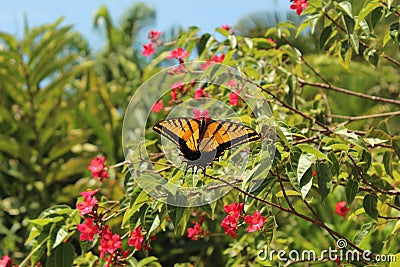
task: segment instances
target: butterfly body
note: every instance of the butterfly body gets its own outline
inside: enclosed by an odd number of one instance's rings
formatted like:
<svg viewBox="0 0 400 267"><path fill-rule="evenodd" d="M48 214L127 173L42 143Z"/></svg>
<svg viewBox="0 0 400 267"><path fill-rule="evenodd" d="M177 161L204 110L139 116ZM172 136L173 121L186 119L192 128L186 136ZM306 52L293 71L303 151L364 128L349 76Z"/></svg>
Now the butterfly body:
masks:
<svg viewBox="0 0 400 267"><path fill-rule="evenodd" d="M238 123L227 121L218 121L207 118L194 119L183 117L162 120L154 125L153 130L175 143L187 162L185 173L186 174L187 170L192 168L194 172L201 168L205 174L205 170L214 160L218 160L223 155L225 151L242 144L253 141L258 140L260 137L256 131L249 127Z"/></svg>

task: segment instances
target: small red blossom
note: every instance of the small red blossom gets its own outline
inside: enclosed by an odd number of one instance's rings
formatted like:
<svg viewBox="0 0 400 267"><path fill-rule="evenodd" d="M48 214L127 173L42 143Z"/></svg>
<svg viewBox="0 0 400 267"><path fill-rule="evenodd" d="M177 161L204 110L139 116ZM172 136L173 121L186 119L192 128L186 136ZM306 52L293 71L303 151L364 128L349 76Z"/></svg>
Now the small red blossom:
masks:
<svg viewBox="0 0 400 267"><path fill-rule="evenodd" d="M169 106L170 105L175 101L177 100L177 91L174 89L172 89L170 93L171 95L171 99L172 100L168 101Z"/></svg>
<svg viewBox="0 0 400 267"><path fill-rule="evenodd" d="M229 31L231 30L231 26L230 26L226 24L225 24L220 27L223 29Z"/></svg>
<svg viewBox="0 0 400 267"><path fill-rule="evenodd" d="M187 237L191 239L192 240L196 240L200 238L204 233L203 229L201 227L200 223L196 222L194 223L194 228L188 228L187 230L188 232Z"/></svg>
<svg viewBox="0 0 400 267"><path fill-rule="evenodd" d="M236 217L228 215L222 220L221 225L224 229L225 233L232 236L235 240L236 238L236 232L238 228L237 224L239 219L239 217L236 218Z"/></svg>
<svg viewBox="0 0 400 267"><path fill-rule="evenodd" d="M263 226L266 220L266 217L262 216L260 212L259 211L255 211L253 215L249 215L245 216L245 220L248 225L249 223L249 227L247 228L247 232L253 232L261 229Z"/></svg>
<svg viewBox="0 0 400 267"><path fill-rule="evenodd" d="M177 81L179 82L175 82L171 85L171 89L177 89L182 92L184 89L184 85L183 81Z"/></svg>
<svg viewBox="0 0 400 267"><path fill-rule="evenodd" d="M213 61L217 63L222 63L224 59L225 55L223 54L222 54L218 56L217 55L213 56Z"/></svg>
<svg viewBox="0 0 400 267"><path fill-rule="evenodd" d="M84 197L84 201L77 204L77 209L80 210L80 215L83 216L92 212L98 201L96 198L91 198L93 197L89 196L90 195Z"/></svg>
<svg viewBox="0 0 400 267"><path fill-rule="evenodd" d="M276 45L276 41L275 41L271 38L267 38L267 42L268 42L273 45Z"/></svg>
<svg viewBox="0 0 400 267"><path fill-rule="evenodd" d="M312 174L315 178L317 175L317 174L316 170L312 170Z"/></svg>
<svg viewBox="0 0 400 267"><path fill-rule="evenodd" d="M175 58L179 60L180 63L183 63L185 58L188 56L189 56L189 52L185 51L182 47L179 47L179 48L172 50L170 54L167 58L167 59L171 59Z"/></svg>
<svg viewBox="0 0 400 267"><path fill-rule="evenodd" d="M3 255L0 261L0 267L9 267L13 266L13 264L12 260L8 255L4 255L4 257Z"/></svg>
<svg viewBox="0 0 400 267"><path fill-rule="evenodd" d="M229 94L230 104L232 106L236 106L240 107L241 106L240 99L239 95L236 93L231 93Z"/></svg>
<svg viewBox="0 0 400 267"><path fill-rule="evenodd" d="M150 57L154 52L155 54L156 49L153 47L153 43L151 42L147 44L143 44L142 56L143 55L147 57Z"/></svg>
<svg viewBox="0 0 400 267"><path fill-rule="evenodd" d="M86 224L78 224L77 229L81 232L80 239L82 241L88 240L89 241L93 241L94 239L94 235L98 233L99 231L98 227L95 225L94 224L92 219L90 218L86 218L85 223Z"/></svg>
<svg viewBox="0 0 400 267"><path fill-rule="evenodd" d="M153 30L149 30L148 35L148 39L149 39L153 42L157 42L162 33L161 31Z"/></svg>
<svg viewBox="0 0 400 267"><path fill-rule="evenodd" d="M170 75L181 74L186 72L186 69L184 64L180 64L177 66L172 67L172 70L168 70L167 73Z"/></svg>
<svg viewBox="0 0 400 267"><path fill-rule="evenodd" d="M229 216L232 216L236 218L240 218L239 217L244 208L244 203L234 203L230 205L229 204L225 205L224 208L225 212L227 212Z"/></svg>
<svg viewBox="0 0 400 267"><path fill-rule="evenodd" d="M210 59L207 59L205 63L201 64L201 70L203 70L203 71L207 69L212 63Z"/></svg>
<svg viewBox="0 0 400 267"><path fill-rule="evenodd" d="M193 115L194 119L200 120L204 117L207 122L210 118L208 114L208 110L201 111L197 109L194 109L193 111Z"/></svg>
<svg viewBox="0 0 400 267"><path fill-rule="evenodd" d="M233 79L231 81L230 79L227 83L227 86L233 87L237 86L238 82L237 84L237 80Z"/></svg>
<svg viewBox="0 0 400 267"><path fill-rule="evenodd" d="M200 87L196 89L194 95L194 97L195 99L203 97L204 95L203 89Z"/></svg>
<svg viewBox="0 0 400 267"><path fill-rule="evenodd" d="M110 231L108 226L106 226L103 230L101 236L100 244L99 249L100 253L100 257L103 258L105 257L106 253L109 253L111 258L115 251L122 248L122 244L120 236L118 234L114 234Z"/></svg>
<svg viewBox="0 0 400 267"><path fill-rule="evenodd" d="M86 196L93 197L97 192L101 190L101 188L96 188L98 189L93 190L89 188L89 189L86 190L88 191L81 192L80 195L86 197Z"/></svg>
<svg viewBox="0 0 400 267"><path fill-rule="evenodd" d="M131 232L130 237L128 240L128 245L130 246L134 246L136 250L140 250L142 246L142 242L144 241L144 237L141 232L141 226L139 226Z"/></svg>
<svg viewBox="0 0 400 267"><path fill-rule="evenodd" d="M347 206L347 202L345 201L341 201L343 202L338 202L335 207L335 213L341 216L345 217L348 213L350 210L351 209L345 206Z"/></svg>
<svg viewBox="0 0 400 267"><path fill-rule="evenodd" d="M163 108L164 107L163 102L163 101L161 98L159 101L154 104L153 105L151 109L152 111L156 113L160 112Z"/></svg>
<svg viewBox="0 0 400 267"><path fill-rule="evenodd" d="M104 163L106 159L104 156L100 158L101 157L96 156L91 162L88 168L92 173L92 177L95 178L99 179L102 183L106 178L109 178L109 174L108 174L106 166L105 167Z"/></svg>
<svg viewBox="0 0 400 267"><path fill-rule="evenodd" d="M307 0L291 0L292 3L294 3L290 5L290 9L295 10L298 15L302 15L300 14L307 8L308 4Z"/></svg>

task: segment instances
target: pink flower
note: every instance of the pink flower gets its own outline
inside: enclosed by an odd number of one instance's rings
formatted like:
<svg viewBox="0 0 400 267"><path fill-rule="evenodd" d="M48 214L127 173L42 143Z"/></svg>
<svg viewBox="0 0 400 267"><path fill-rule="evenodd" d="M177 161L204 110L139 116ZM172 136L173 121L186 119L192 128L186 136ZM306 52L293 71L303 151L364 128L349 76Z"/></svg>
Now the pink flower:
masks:
<svg viewBox="0 0 400 267"><path fill-rule="evenodd" d="M221 225L224 229L225 233L232 236L235 240L236 238L236 232L238 228L237 224L239 219L239 217L236 218L236 217L228 215L222 220Z"/></svg>
<svg viewBox="0 0 400 267"><path fill-rule="evenodd" d="M112 255L116 250L122 248L122 244L120 236L118 234L114 234L110 231L108 226L106 226L103 230L101 236L100 244L99 249L100 253L100 257L103 258L105 257L106 253L108 253Z"/></svg>
<svg viewBox="0 0 400 267"><path fill-rule="evenodd" d="M204 232L202 228L201 227L200 223L196 222L194 223L194 228L188 228L187 230L188 232L187 237L191 239L192 240L196 240L204 234Z"/></svg>
<svg viewBox="0 0 400 267"><path fill-rule="evenodd" d="M203 89L200 87L196 89L194 95L194 97L195 99L203 97L204 95Z"/></svg>
<svg viewBox="0 0 400 267"><path fill-rule="evenodd" d="M203 71L207 69L212 63L210 59L207 59L205 63L201 64L201 70L203 70Z"/></svg>
<svg viewBox="0 0 400 267"><path fill-rule="evenodd" d="M230 205L229 204L225 205L224 208L225 212L228 213L229 216L233 216L235 218L239 218L240 215L244 208L244 203L234 203Z"/></svg>
<svg viewBox="0 0 400 267"><path fill-rule="evenodd" d="M225 30L230 31L231 28L232 27L226 24L222 25L221 28Z"/></svg>
<svg viewBox="0 0 400 267"><path fill-rule="evenodd" d="M11 267L13 264L12 260L8 255L4 255L4 257L3 255L0 261L0 267Z"/></svg>
<svg viewBox="0 0 400 267"><path fill-rule="evenodd" d="M213 61L218 63L222 63L224 59L225 55L223 54L222 54L218 56L217 55L213 56Z"/></svg>
<svg viewBox="0 0 400 267"><path fill-rule="evenodd" d="M171 89L177 89L182 92L184 88L184 83L181 81L177 81L179 82L175 82L171 85Z"/></svg>
<svg viewBox="0 0 400 267"><path fill-rule="evenodd" d="M271 38L267 38L267 40L270 44L275 45L276 45L276 41L275 41Z"/></svg>
<svg viewBox="0 0 400 267"><path fill-rule="evenodd" d="M83 216L92 212L94 208L98 201L96 198L92 198L91 196L85 196L83 202L79 202L77 205L77 209L80 210L80 215Z"/></svg>
<svg viewBox="0 0 400 267"><path fill-rule="evenodd" d="M169 105L173 103L173 102L177 100L177 91L174 89L172 89L170 95L171 93L171 100L169 101L168 102Z"/></svg>
<svg viewBox="0 0 400 267"><path fill-rule="evenodd" d="M89 189L86 190L88 191L81 192L80 195L85 197L88 196L93 197L97 192L101 190L101 188L97 188L96 190L93 190L89 188Z"/></svg>
<svg viewBox="0 0 400 267"><path fill-rule="evenodd" d="M194 119L201 120L203 118L205 118L207 122L210 118L208 114L208 110L201 111L197 109L194 109L193 111L193 115Z"/></svg>
<svg viewBox="0 0 400 267"><path fill-rule="evenodd" d="M147 44L143 44L143 48L142 55L147 56L145 57L150 57L154 52L155 54L156 49L153 47L153 43L151 42Z"/></svg>
<svg viewBox="0 0 400 267"><path fill-rule="evenodd" d="M148 38L153 42L157 42L162 33L161 31L154 30L150 30L148 33Z"/></svg>
<svg viewBox="0 0 400 267"><path fill-rule="evenodd" d="M163 102L163 101L161 98L159 101L154 104L153 105L151 109L156 113L160 112L163 108L164 107Z"/></svg>
<svg viewBox="0 0 400 267"><path fill-rule="evenodd" d="M92 173L92 177L95 178L99 179L102 183L106 178L109 178L109 174L108 174L106 166L105 167L104 163L106 159L104 156L100 158L101 157L96 156L91 162L88 168Z"/></svg>
<svg viewBox="0 0 400 267"><path fill-rule="evenodd" d="M295 10L298 15L302 15L300 14L307 8L308 4L307 0L292 0L290 1L294 3L290 5L290 9Z"/></svg>
<svg viewBox="0 0 400 267"><path fill-rule="evenodd" d="M90 218L86 218L85 223L86 224L78 224L77 229L81 232L80 239L82 241L88 240L89 241L93 241L94 239L94 235L98 233L99 231L97 226L93 224L93 220Z"/></svg>
<svg viewBox="0 0 400 267"><path fill-rule="evenodd" d="M350 208L346 207L347 205L346 201L341 201L343 202L338 202L335 207L335 213L341 216L345 217L348 213L350 210Z"/></svg>
<svg viewBox="0 0 400 267"><path fill-rule="evenodd" d="M233 79L231 80L230 80L227 82L227 86L233 87L237 86L237 80Z"/></svg>
<svg viewBox="0 0 400 267"><path fill-rule="evenodd" d="M240 99L238 94L236 93L230 93L229 97L230 99L230 105L233 106L240 106L240 104L239 99Z"/></svg>
<svg viewBox="0 0 400 267"><path fill-rule="evenodd" d="M130 246L134 246L136 250L140 250L142 246L142 242L144 241L144 237L141 233L141 226L138 226L137 228L132 231L129 239L128 240L128 245Z"/></svg>
<svg viewBox="0 0 400 267"><path fill-rule="evenodd" d="M185 58L188 56L189 56L189 52L185 51L182 47L179 47L179 48L172 50L170 54L167 58L167 59L171 59L174 58L178 59L180 63L183 63Z"/></svg>
<svg viewBox="0 0 400 267"><path fill-rule="evenodd" d="M236 239L236 232L238 228L237 224L238 222L244 207L244 203L234 203L230 205L228 204L224 206L224 210L229 214L222 220L221 225L224 229L225 233L232 236L232 237Z"/></svg>
<svg viewBox="0 0 400 267"><path fill-rule="evenodd" d="M247 232L253 232L261 229L264 224L266 220L266 217L260 215L262 214L258 211L255 211L253 215L249 215L245 216L245 220L248 225L249 223L249 227L247 228Z"/></svg>

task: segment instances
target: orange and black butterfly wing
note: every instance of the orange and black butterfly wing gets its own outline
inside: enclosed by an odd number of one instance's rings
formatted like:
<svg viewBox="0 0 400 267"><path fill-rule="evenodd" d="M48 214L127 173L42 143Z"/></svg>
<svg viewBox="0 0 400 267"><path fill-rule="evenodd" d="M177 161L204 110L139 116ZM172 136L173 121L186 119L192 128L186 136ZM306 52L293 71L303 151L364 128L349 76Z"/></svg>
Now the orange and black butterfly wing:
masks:
<svg viewBox="0 0 400 267"><path fill-rule="evenodd" d="M239 123L232 122L226 121L209 121L207 125L203 138L208 138L214 142L214 145L211 145L211 147L215 147L216 151L216 160L223 155L225 151L245 143L255 141L260 139L260 135L252 128Z"/></svg>
<svg viewBox="0 0 400 267"><path fill-rule="evenodd" d="M153 126L153 130L167 138L177 145L178 148L182 153L185 158L189 160L197 159L200 155L198 144L200 136L200 121L194 119L188 118L174 118L172 119L168 119L162 120L157 123Z"/></svg>

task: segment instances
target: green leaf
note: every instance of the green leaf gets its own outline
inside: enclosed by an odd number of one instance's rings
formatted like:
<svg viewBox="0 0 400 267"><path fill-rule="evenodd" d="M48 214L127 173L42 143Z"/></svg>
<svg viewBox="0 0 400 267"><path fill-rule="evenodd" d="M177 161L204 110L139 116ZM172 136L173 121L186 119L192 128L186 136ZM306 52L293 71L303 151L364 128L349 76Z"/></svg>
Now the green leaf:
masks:
<svg viewBox="0 0 400 267"><path fill-rule="evenodd" d="M352 203L355 198L355 197L358 192L358 182L352 179L347 181L346 190L346 198L349 206Z"/></svg>
<svg viewBox="0 0 400 267"><path fill-rule="evenodd" d="M376 196L371 194L369 194L365 196L363 200L363 206L366 213L371 217L375 219L379 218L378 217L378 215L377 204L378 200Z"/></svg>
<svg viewBox="0 0 400 267"><path fill-rule="evenodd" d="M383 161L386 173L390 176L393 177L392 159L392 155L391 151L385 151L384 155L383 156Z"/></svg>
<svg viewBox="0 0 400 267"><path fill-rule="evenodd" d="M356 233L353 239L353 241L355 244L359 244L367 234L371 232L374 227L375 229L375 224L371 222L363 225L362 226L360 231Z"/></svg>
<svg viewBox="0 0 400 267"><path fill-rule="evenodd" d="M371 156L370 152L366 150L362 150L361 161L359 166L360 170L364 173L367 172L371 165Z"/></svg>
<svg viewBox="0 0 400 267"><path fill-rule="evenodd" d="M379 21L380 21L384 13L383 11L383 7L378 7L374 9L371 14L371 19L372 29L374 29Z"/></svg>
<svg viewBox="0 0 400 267"><path fill-rule="evenodd" d="M211 34L207 33L201 36L199 41L197 45L198 54L201 55L207 47L207 44L209 40L212 36Z"/></svg>
<svg viewBox="0 0 400 267"><path fill-rule="evenodd" d="M342 11L348 16L352 18L353 17L352 12L352 6L350 2L348 1L345 1L341 2L337 4L338 8Z"/></svg>
<svg viewBox="0 0 400 267"><path fill-rule="evenodd" d="M397 136L393 138L392 141L392 146L398 158L400 159L400 137L398 136Z"/></svg>
<svg viewBox="0 0 400 267"><path fill-rule="evenodd" d="M366 1L366 2L361 10L358 15L358 21L360 21L365 20L363 19L371 13L371 12L379 7L379 5L377 1Z"/></svg>
<svg viewBox="0 0 400 267"><path fill-rule="evenodd" d="M46 266L49 267L69 267L73 265L74 257L75 255L74 248L71 244L67 243L62 243L52 251L46 262Z"/></svg>
<svg viewBox="0 0 400 267"><path fill-rule="evenodd" d="M354 33L350 33L349 37L350 39L350 43L353 48L354 51L358 54L359 54L359 43L358 34L357 36L356 32L352 32Z"/></svg>
<svg viewBox="0 0 400 267"><path fill-rule="evenodd" d="M152 265L154 264L149 265L150 263L154 263L158 261L158 260L159 259L154 256L149 256L139 261L138 264L139 267L150 266L162 266L160 265Z"/></svg>
<svg viewBox="0 0 400 267"><path fill-rule="evenodd" d="M263 231L266 240L265 243L268 246L271 242L273 238L275 230L276 230L277 226L276 221L274 216L268 216L264 224Z"/></svg>
<svg viewBox="0 0 400 267"><path fill-rule="evenodd" d="M328 27L325 27L321 34L320 39L320 48L322 49L324 48L327 41L331 35L332 31L332 27L330 26L326 26Z"/></svg>
<svg viewBox="0 0 400 267"><path fill-rule="evenodd" d="M332 179L332 174L330 169L327 163L318 163L317 166L316 173L317 171L317 177L319 192L323 200L325 199L329 192Z"/></svg>
<svg viewBox="0 0 400 267"><path fill-rule="evenodd" d="M354 31L355 25L355 21L350 17L346 15L344 15L345 27L346 25L347 32L348 34L352 34Z"/></svg>
<svg viewBox="0 0 400 267"><path fill-rule="evenodd" d="M328 155L329 160L333 163L332 174L335 175L339 175L339 173L340 167L339 162L334 152L329 152Z"/></svg>
<svg viewBox="0 0 400 267"><path fill-rule="evenodd" d="M295 146L300 149L301 149L302 152L306 153L313 154L315 157L324 159L330 162L330 161L326 155L314 147L310 145L306 144L299 144Z"/></svg>
<svg viewBox="0 0 400 267"><path fill-rule="evenodd" d="M314 161L314 155L308 153L304 153L300 155L297 167L297 173L296 171L298 181L300 185L300 183L302 178L309 168L310 168Z"/></svg>
<svg viewBox="0 0 400 267"><path fill-rule="evenodd" d="M134 191L133 195L131 197L131 203L130 207L124 214L123 218L122 227L124 228L126 227L126 223L130 221L130 219L142 206L148 202L149 198L149 197L145 191L143 190L138 186Z"/></svg>

